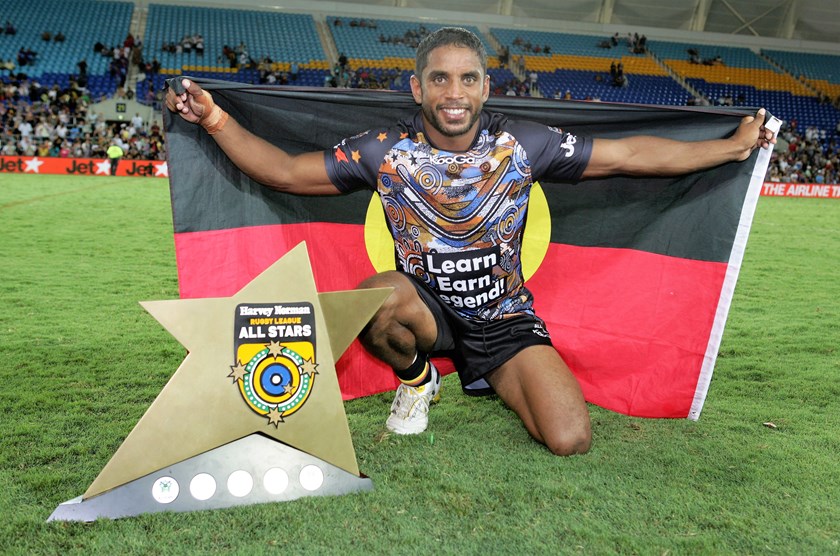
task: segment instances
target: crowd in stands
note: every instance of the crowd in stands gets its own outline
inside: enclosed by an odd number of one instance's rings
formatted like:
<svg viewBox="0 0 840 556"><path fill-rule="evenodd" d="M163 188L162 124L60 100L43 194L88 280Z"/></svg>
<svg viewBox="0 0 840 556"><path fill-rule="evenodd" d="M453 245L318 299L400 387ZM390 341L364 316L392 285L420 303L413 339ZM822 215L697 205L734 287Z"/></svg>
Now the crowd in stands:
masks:
<svg viewBox="0 0 840 556"><path fill-rule="evenodd" d="M24 79L20 81L13 80L0 90L0 127L2 134L0 153L5 156L20 156L104 158L108 146L118 144L126 153L125 158L152 160L165 158L164 138L159 123L144 121L137 115L129 121L108 123L89 109L91 101L85 89L74 80L67 89L41 87L36 80ZM812 126L800 131L794 119L783 127L768 170L767 181L798 183L840 183L840 146L836 138L840 133L840 122L834 136L828 137L826 131ZM511 89L517 90L517 94L528 95L527 84L523 83L500 83L494 89L494 94L509 94ZM363 69L354 76L360 86L383 88L387 83L364 85L366 79L371 79ZM387 73L389 81L401 73L395 69ZM568 92L564 97L558 94L558 98L570 98Z"/></svg>
<svg viewBox="0 0 840 556"><path fill-rule="evenodd" d="M416 29L410 29L405 31L403 35L395 36L386 36L383 34L379 34L379 43L400 44L408 47L414 49L419 45L420 41L427 36L430 32L425 26L421 25Z"/></svg>
<svg viewBox="0 0 840 556"><path fill-rule="evenodd" d="M349 27L356 27L376 29L378 28L378 23L374 20L358 19L353 19L348 23ZM339 27L343 25L343 21L337 17L333 22L333 26Z"/></svg>
<svg viewBox="0 0 840 556"><path fill-rule="evenodd" d="M510 49L505 45L503 45L499 48L497 57L498 57L500 68L509 68L523 74L526 72L526 62L523 54L515 55L511 60Z"/></svg>
<svg viewBox="0 0 840 556"><path fill-rule="evenodd" d="M28 47L21 46L17 54L17 65L21 67L34 65L37 61L37 52ZM10 60L5 62L5 68L11 70L15 69L13 62Z"/></svg>
<svg viewBox="0 0 840 556"><path fill-rule="evenodd" d="M298 80L300 69L297 62L290 62L288 71L278 70L273 60L269 57L265 56L259 62L255 62L251 58L245 67L252 68L256 67L258 74L258 80L260 84L275 85L285 85L294 84Z"/></svg>
<svg viewBox="0 0 840 556"><path fill-rule="evenodd" d="M360 68L357 70L346 68L339 73L342 82L349 88L374 89L403 90L404 83L403 72L397 68L386 70L376 70L368 68ZM333 86L331 81L328 86Z"/></svg>
<svg viewBox="0 0 840 556"><path fill-rule="evenodd" d="M54 35L49 31L44 30L41 34L41 40L45 42L49 42L52 40L55 42L64 42L66 38L62 32L58 31Z"/></svg>
<svg viewBox="0 0 840 556"><path fill-rule="evenodd" d="M821 183L835 184L840 183L840 146L837 139L840 135L840 122L838 122L834 137L828 137L826 130L811 126L799 131L796 119L785 123L778 136L777 141L767 174L767 181L791 183Z"/></svg>
<svg viewBox="0 0 840 556"><path fill-rule="evenodd" d="M195 33L193 34L186 34L178 42L172 41L162 44L161 50L165 52L176 53L188 53L195 51L197 55L204 55L204 37L199 33Z"/></svg>
<svg viewBox="0 0 840 556"><path fill-rule="evenodd" d="M620 46L623 41L630 52L636 54L644 54L647 50L647 37L638 33L628 33L624 40L621 39L620 34L617 32L610 37L598 43L599 47L607 49L616 48Z"/></svg>
<svg viewBox="0 0 840 556"><path fill-rule="evenodd" d="M615 87L627 87L629 83L628 79L625 74L624 71L623 63L619 61L618 63L612 61L610 68L610 73L611 85Z"/></svg>
<svg viewBox="0 0 840 556"><path fill-rule="evenodd" d="M709 58L701 58L699 51L693 48L689 48L687 51L688 55L688 61L693 64L699 64L711 66L720 66L724 65L723 57L719 54L713 57Z"/></svg>
<svg viewBox="0 0 840 556"><path fill-rule="evenodd" d="M115 144L120 146L125 153L125 158L147 160L165 160L165 145L160 123L144 121L137 113L129 122L106 122L101 115L90 110L91 100L86 89L73 80L65 90L55 86L48 88L41 86L36 79L12 79L0 89L0 156L23 156L89 158L105 158L108 147Z"/></svg>
<svg viewBox="0 0 840 556"><path fill-rule="evenodd" d="M142 64L142 42L136 39L129 33L121 44L110 46L106 45L99 41L94 44L93 49L93 54L109 59L109 74L113 80L117 82L119 87L125 87L125 84L130 64L138 65ZM86 84L86 69L87 63L84 59L78 63L83 65L84 69L80 65L80 72L77 78L83 88ZM132 96L135 91L131 91Z"/></svg>
<svg viewBox="0 0 840 556"><path fill-rule="evenodd" d="M138 115L126 122L106 122L89 108L93 101L87 89L87 60L78 61L78 74L72 76L69 87L62 89L58 86L45 87L22 71L37 63L37 52L21 46L17 60L0 61L0 70L8 71L0 96L0 155L105 158L108 147L117 144L125 151L125 158L153 160L166 158L164 139L159 123L143 121ZM812 127L800 130L793 119L782 128L767 174L767 181L798 183L840 183L840 121L834 134ZM526 70L524 54L550 53L550 47L533 44L527 39L516 37L512 44L518 52L512 57L509 49L503 46L498 53L501 69L511 68L510 78L502 80L495 76L491 83L491 95L529 96L537 92L538 73ZM93 54L110 58L109 70L116 87L116 95L130 100L136 93L125 86L127 72L133 64L144 74L157 74L161 68L158 59L144 60L141 42L129 34L121 44L109 46L96 42ZM375 89L405 90L407 75L398 68L389 69L351 68L346 55L341 53L336 64L324 79L324 86ZM294 83L298 77L298 64L292 63L288 71L278 71L274 62L266 57L258 61L252 59L245 44L241 42L235 47L225 46L216 63L227 63L233 68L257 68L260 83L284 85ZM199 32L162 45L162 51L203 53L204 40ZM630 33L624 39L617 32L598 46L614 48L624 43L631 52L644 53L646 46L646 36ZM380 36L379 41L415 47L430 31L421 25L400 36ZM690 100L688 104L732 106L742 105L745 99L724 94L713 100L700 96ZM620 61L611 64L610 77L612 86L626 86L627 80ZM697 50L689 49L689 61L713 65L724 63L720 57L701 59ZM139 99L159 104L163 93L150 87ZM376 28L376 21L353 19L348 26ZM63 34L44 31L41 37L44 41L62 41ZM0 32L11 35L17 33L14 25L7 20ZM557 89L554 98L572 99L570 92ZM348 24L336 18L334 25ZM833 103L827 96L824 102Z"/></svg>
<svg viewBox="0 0 840 556"><path fill-rule="evenodd" d="M230 68L254 68L259 64L250 55L247 45L242 41L236 46L231 48L228 44L223 45L222 51L219 57L217 57L217 63L221 64L227 62ZM267 63L271 63L270 59Z"/></svg>
<svg viewBox="0 0 840 556"><path fill-rule="evenodd" d="M537 85L536 74L534 71L533 78L530 74L523 80L515 76L505 80L495 80L491 79L491 95L520 96L532 96L532 92L536 90Z"/></svg>
<svg viewBox="0 0 840 556"><path fill-rule="evenodd" d="M548 45L544 45L532 44L530 40L516 36L512 42L517 51L523 53L540 53L551 54L551 47Z"/></svg>

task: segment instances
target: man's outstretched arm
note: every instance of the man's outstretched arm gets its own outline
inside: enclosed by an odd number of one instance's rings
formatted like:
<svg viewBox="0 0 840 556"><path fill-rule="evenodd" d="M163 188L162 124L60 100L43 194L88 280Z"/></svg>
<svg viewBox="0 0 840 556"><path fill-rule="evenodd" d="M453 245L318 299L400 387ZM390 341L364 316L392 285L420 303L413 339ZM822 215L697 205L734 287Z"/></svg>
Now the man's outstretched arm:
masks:
<svg viewBox="0 0 840 556"><path fill-rule="evenodd" d="M248 131L215 104L210 93L188 79L181 79L180 86L172 86L167 90L166 105L169 110L179 115L186 121L200 125L210 134L219 146L239 169L256 181L273 189L291 193L307 195L319 195L338 194L339 190L331 183L328 177L323 152L319 151L292 155Z"/></svg>
<svg viewBox="0 0 840 556"><path fill-rule="evenodd" d="M775 134L764 126L765 109L761 108L755 116L745 116L734 134L728 138L693 142L687 142L649 136L637 136L615 140L595 139L589 164L583 174L582 178L593 178L619 174L633 175L668 176L680 175L730 162L747 160L754 148L768 148L776 142Z"/></svg>

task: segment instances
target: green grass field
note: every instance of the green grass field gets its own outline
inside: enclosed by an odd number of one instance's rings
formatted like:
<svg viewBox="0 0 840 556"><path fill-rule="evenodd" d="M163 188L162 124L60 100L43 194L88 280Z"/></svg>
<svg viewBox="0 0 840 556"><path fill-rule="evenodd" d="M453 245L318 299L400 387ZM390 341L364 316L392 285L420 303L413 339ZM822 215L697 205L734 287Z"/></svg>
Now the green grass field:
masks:
<svg viewBox="0 0 840 556"><path fill-rule="evenodd" d="M517 418L497 400L463 397L454 375L444 379L443 401L432 409L430 431L412 438L385 434L384 422L392 397L389 393L345 403L360 469L374 481L374 492L184 514L165 513L89 524L45 522L57 505L84 492L180 364L186 352L137 302L178 297L167 181L159 179L2 175L0 189L0 248L3 272L0 296L0 554L191 554L195 553L278 554L840 554L840 201L761 198L707 403L700 421L648 420L623 416L592 406L594 449L585 456L559 459L531 440Z"/></svg>

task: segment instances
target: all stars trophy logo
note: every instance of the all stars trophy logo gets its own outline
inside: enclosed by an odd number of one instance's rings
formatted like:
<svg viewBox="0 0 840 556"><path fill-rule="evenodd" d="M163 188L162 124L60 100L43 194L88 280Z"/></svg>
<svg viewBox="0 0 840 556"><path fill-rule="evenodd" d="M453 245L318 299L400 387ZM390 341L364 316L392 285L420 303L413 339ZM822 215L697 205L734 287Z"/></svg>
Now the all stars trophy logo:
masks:
<svg viewBox="0 0 840 556"><path fill-rule="evenodd" d="M269 425L276 427L303 406L311 393L317 373L314 311L311 303L288 303L284 304L241 304L236 306L234 322L234 361L229 376L238 387L244 400L253 411L267 417Z"/></svg>

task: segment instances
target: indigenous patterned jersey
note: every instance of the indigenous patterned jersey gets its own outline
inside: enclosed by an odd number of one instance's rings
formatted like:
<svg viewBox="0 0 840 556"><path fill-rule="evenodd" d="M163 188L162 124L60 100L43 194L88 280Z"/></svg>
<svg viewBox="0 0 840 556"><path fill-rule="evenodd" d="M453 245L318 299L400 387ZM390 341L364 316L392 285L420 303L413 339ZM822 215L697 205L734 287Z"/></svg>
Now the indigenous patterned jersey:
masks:
<svg viewBox="0 0 840 556"><path fill-rule="evenodd" d="M530 190L533 182L543 177L558 181L575 181L582 175L591 154L591 141L542 124L509 120L505 115L483 111L480 116L480 130L471 148L465 152L450 152L435 148L425 137L421 113L392 127L372 130L344 140L325 154L327 170L333 184L344 192L366 187L373 188L380 194L388 224L394 240L397 269L420 277L434 289L446 303L469 320L494 320L522 313L533 313L531 294L524 285L520 253Z"/></svg>

